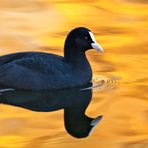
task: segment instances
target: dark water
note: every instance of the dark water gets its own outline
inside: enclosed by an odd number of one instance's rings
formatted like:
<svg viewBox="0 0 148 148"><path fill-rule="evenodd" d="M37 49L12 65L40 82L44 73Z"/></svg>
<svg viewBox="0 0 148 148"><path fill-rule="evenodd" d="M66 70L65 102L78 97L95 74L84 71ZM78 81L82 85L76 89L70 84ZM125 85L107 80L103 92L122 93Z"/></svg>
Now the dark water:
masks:
<svg viewBox="0 0 148 148"><path fill-rule="evenodd" d="M10 96L7 100L6 104L0 105L0 147L5 148L27 148L31 147L44 148L74 147L115 148L135 148L148 147L148 107L147 94L148 88L147 84L148 80L148 45L147 41L148 27L148 4L146 0L98 0L88 0L84 2L77 0L65 1L67 0L27 0L23 1L17 0L2 0L0 4L0 39L1 55L18 51L43 51L62 55L64 41L67 34L71 29L80 26L84 26L90 28L95 35L97 40L104 49L106 53L100 54L93 50L89 51L87 54L93 69L94 76L93 80L94 84L94 88L92 96L87 101L83 98L81 103L73 99L70 103L75 102L77 104L85 104L86 116L93 118L103 114L103 118L89 137L81 139L74 138L66 131L63 118L64 110L59 110L52 112L38 112L25 109L28 104L24 108L8 105L9 104L20 106L22 105L21 101L30 100L34 106L30 106L30 109L36 107L36 110L40 110L39 105L35 103L37 98L30 98L24 95L24 98L13 100ZM68 98L73 97L71 94L67 94ZM64 105L53 109L64 108ZM51 109L51 105L47 106L45 108ZM56 102L55 106L62 103ZM90 93L90 89L85 91ZM47 103L41 102L45 105ZM75 97L79 98L80 96Z"/></svg>

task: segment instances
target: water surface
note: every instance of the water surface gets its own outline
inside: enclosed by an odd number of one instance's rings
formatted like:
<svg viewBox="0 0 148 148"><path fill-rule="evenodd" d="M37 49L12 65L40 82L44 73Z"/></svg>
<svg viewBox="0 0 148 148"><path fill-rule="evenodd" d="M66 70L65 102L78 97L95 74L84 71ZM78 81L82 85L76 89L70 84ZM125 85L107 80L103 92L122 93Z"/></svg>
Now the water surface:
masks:
<svg viewBox="0 0 148 148"><path fill-rule="evenodd" d="M94 32L97 40L105 50L105 54L100 54L93 50L88 51L87 54L93 69L95 86L91 103L88 107L86 113L88 116L95 117L102 113L103 119L96 128L92 135L83 139L77 139L72 137L65 131L63 119L63 110L52 112L36 112L14 106L4 105L0 105L0 147L5 148L30 148L34 147L41 148L56 148L62 147L66 148L83 147L87 148L91 147L98 148L120 148L127 147L125 148L148 147L148 96L147 94L148 88L147 84L148 80L148 44L147 40L148 28L148 2L145 0L94 0L86 0L85 2L78 0L27 0L23 1L17 0L2 0L0 4L0 54L2 55L19 51L43 51L63 55L63 46L66 35L71 29L80 26L85 26Z"/></svg>

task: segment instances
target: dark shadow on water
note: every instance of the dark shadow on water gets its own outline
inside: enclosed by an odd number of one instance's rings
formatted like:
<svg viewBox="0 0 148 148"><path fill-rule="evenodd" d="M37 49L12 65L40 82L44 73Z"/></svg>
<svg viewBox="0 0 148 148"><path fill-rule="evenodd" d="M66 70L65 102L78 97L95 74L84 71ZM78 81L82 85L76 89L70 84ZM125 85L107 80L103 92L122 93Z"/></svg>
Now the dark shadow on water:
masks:
<svg viewBox="0 0 148 148"><path fill-rule="evenodd" d="M8 90L1 92L0 97L0 103L5 104L11 105L15 106L20 107L34 111L41 112L49 112L64 109L64 119L65 127L68 133L73 136L77 138L83 138L89 136L90 134L102 118L102 116L99 116L95 118L88 117L85 113L86 110L92 98L92 90L89 89L85 90L80 90L84 88L90 87L92 86L91 82L90 84L84 86L71 89L52 90L44 91L34 91L14 90Z"/></svg>

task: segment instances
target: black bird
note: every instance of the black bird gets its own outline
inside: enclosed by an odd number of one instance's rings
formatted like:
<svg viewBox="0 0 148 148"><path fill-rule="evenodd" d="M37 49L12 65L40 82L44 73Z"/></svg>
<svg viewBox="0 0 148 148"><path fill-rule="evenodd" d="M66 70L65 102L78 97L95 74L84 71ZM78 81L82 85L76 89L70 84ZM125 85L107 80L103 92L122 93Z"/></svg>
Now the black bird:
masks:
<svg viewBox="0 0 148 148"><path fill-rule="evenodd" d="M52 54L40 52L22 52L5 55L0 57L0 86L5 86L13 88L28 90L34 91L52 89L70 88L79 86L84 85L90 82L92 78L92 71L89 63L86 57L85 52L89 49L94 48L103 53L103 50L99 44L97 43L93 34L89 29L83 27L79 27L72 30L68 35L65 42L64 49L64 57Z"/></svg>
<svg viewBox="0 0 148 148"><path fill-rule="evenodd" d="M92 85L91 83L87 84L87 85L79 87L64 89L45 90L39 91L16 90L5 89L3 88L1 92L0 99L0 103L2 104L6 104L20 107L39 112L48 112L55 111L60 109L64 109L64 119L65 127L68 133L74 137L79 138L83 138L89 136L90 134L96 126L101 120L103 116L99 116L95 118L88 117L85 113L86 110L92 98L92 90L88 89L86 90L82 90L82 88L89 87L93 86ZM53 120L54 119L49 119L49 125L51 120Z"/></svg>

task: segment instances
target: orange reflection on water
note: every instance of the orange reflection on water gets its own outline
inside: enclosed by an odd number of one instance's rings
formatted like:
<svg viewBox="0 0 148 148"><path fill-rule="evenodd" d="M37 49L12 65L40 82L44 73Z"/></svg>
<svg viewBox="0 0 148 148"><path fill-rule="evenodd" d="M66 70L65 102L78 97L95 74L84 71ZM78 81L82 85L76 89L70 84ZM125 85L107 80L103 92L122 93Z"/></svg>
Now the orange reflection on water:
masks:
<svg viewBox="0 0 148 148"><path fill-rule="evenodd" d="M95 117L99 114L103 114L104 118L91 136L85 139L78 140L71 137L67 134L64 128L63 117L63 111L52 112L48 113L42 113L34 112L20 108L4 105L0 105L0 147L17 148L30 148L34 147L41 148L54 147L52 148L63 147L74 147L78 146L87 148L91 147L98 148L122 148L120 147L132 148L148 146L148 117L148 97L147 93L148 87L147 85L148 81L148 44L147 40L148 28L148 4L146 0L99 0L85 0L87 1L73 0L69 1L65 0L28 0L24 1L16 0L11 1L7 0L2 0L0 6L0 26L0 55L20 51L44 51L53 53L63 55L63 45L67 34L73 27L84 26L90 28L94 33L97 39L106 52L101 56L95 51L89 51L87 54L92 65L93 71L95 76L112 77L120 77L119 83L109 82L117 86L94 92L93 98L91 103L87 110L87 114Z"/></svg>

